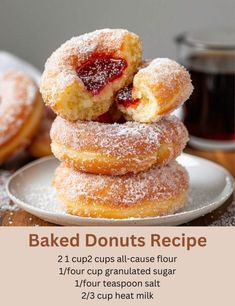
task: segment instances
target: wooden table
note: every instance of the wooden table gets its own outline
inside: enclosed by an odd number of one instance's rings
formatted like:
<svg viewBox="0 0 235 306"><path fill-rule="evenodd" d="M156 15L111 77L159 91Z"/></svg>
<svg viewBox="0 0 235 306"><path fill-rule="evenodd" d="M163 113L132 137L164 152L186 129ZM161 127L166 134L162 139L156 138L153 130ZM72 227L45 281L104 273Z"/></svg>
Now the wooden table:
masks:
<svg viewBox="0 0 235 306"><path fill-rule="evenodd" d="M220 226L235 226L235 203L234 198L232 195L221 207L211 213L201 217L189 223L185 224L185 226L207 226L211 225ZM38 218L20 209L16 210L12 210L1 209L2 205L0 205L0 225L5 226L53 226L56 224L49 223ZM210 152L198 151L190 148L186 148L185 152L202 157L209 159L218 163L222 165L230 171L235 178L235 152L228 152L216 151ZM18 168L31 160L28 155L23 155L13 160L2 166L2 171L0 168L0 173L7 170L13 172ZM0 199L1 202L1 196Z"/></svg>

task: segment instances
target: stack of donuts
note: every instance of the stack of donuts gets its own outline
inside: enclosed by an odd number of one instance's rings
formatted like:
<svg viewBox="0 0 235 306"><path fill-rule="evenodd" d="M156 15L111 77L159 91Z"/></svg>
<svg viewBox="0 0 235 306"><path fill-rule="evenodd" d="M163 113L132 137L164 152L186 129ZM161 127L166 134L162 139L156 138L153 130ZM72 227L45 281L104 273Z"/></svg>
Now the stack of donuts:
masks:
<svg viewBox="0 0 235 306"><path fill-rule="evenodd" d="M76 37L66 42L54 52L46 62L40 88L44 101L57 115L51 129L52 152L61 162L55 173L53 183L59 198L65 205L68 213L79 216L109 218L136 218L158 216L174 213L185 205L189 181L188 175L185 169L175 161L185 147L189 135L182 122L174 116L169 114L185 102L189 97L193 89L189 74L184 67L172 60L164 58L158 58L151 61L143 61L141 42L137 35L126 30L118 29L103 29Z"/></svg>

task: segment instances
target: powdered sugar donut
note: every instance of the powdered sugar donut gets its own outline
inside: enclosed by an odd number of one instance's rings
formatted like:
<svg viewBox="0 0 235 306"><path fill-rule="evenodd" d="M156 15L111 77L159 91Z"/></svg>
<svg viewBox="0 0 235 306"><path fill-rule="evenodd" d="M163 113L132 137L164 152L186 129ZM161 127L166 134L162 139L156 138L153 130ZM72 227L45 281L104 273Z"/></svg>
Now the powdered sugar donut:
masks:
<svg viewBox="0 0 235 306"><path fill-rule="evenodd" d="M15 71L8 71L0 76L0 162L4 161L9 157L15 154L15 153L29 145L30 141L37 131L43 112L43 103L37 86L28 76L21 72Z"/></svg>
<svg viewBox="0 0 235 306"><path fill-rule="evenodd" d="M147 171L136 174L127 174L123 176L109 176L89 174L76 171L61 164L56 171L53 184L56 189L59 198L65 205L68 213L75 215L87 217L96 217L120 219L133 217L138 218L151 217L165 215L173 213L185 205L186 198L189 182L188 174L185 169L174 161L168 165L160 168L155 167Z"/></svg>
<svg viewBox="0 0 235 306"><path fill-rule="evenodd" d="M165 58L158 58L146 63L139 70L134 77L133 84L130 84L119 91L116 96L116 102L120 110L125 114L127 119L142 122L153 122L157 120L161 117L173 111L181 105L188 99L192 92L193 88L189 74L184 67L172 60Z"/></svg>
<svg viewBox="0 0 235 306"><path fill-rule="evenodd" d="M118 90L132 81L133 76L141 62L142 53L140 40L138 36L126 30L118 29L104 29L99 30L73 38L65 43L53 53L46 63L44 72L42 76L40 89L44 100L48 106L52 108L57 114L66 119L72 121L79 120L94 120L99 116L107 112L113 101L113 97Z"/></svg>
<svg viewBox="0 0 235 306"><path fill-rule="evenodd" d="M188 137L188 133L182 122L174 116L170 116L167 118L163 118L157 123L149 124L145 124L134 122L107 124L96 122L69 122L59 117L57 117L52 125L51 134L52 143L51 147L54 154L60 161L64 161L67 165L81 171L98 174L115 175L120 175L131 172L136 173L148 169L154 165L163 165L175 158L181 153L186 144Z"/></svg>

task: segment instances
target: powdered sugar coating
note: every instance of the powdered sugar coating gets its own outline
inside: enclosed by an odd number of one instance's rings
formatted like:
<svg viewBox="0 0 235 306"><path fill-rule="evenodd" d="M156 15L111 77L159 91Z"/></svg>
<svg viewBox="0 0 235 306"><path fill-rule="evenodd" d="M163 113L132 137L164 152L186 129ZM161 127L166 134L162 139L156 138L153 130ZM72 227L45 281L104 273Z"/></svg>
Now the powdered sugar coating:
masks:
<svg viewBox="0 0 235 306"><path fill-rule="evenodd" d="M128 120L133 120L139 122L148 123L155 122L172 112L186 101L192 93L193 89L189 73L185 68L173 60L166 58L158 58L151 61L146 61L134 76L133 80L133 84L130 84L130 91L121 89L116 96L116 101L118 109L125 114L125 118Z"/></svg>
<svg viewBox="0 0 235 306"><path fill-rule="evenodd" d="M36 99L38 93L38 89L35 83L27 76L24 73L16 71L8 71L0 76L0 145L5 143L15 135L16 135L32 112Z"/></svg>
<svg viewBox="0 0 235 306"><path fill-rule="evenodd" d="M188 133L182 122L176 116L169 116L161 119L159 122L150 124L144 124L136 122L127 122L123 124L113 123L115 124L108 124L96 122L83 122L79 121L75 122L69 122L59 117L57 117L52 125L51 134L52 141L69 147L78 151L97 152L110 156L114 156L118 158L128 157L132 158L134 157L138 158L139 155L148 155L160 147L162 143L165 143L168 147L170 151L170 157L174 155L176 149L180 153L183 149L188 139Z"/></svg>
<svg viewBox="0 0 235 306"><path fill-rule="evenodd" d="M173 161L166 166L153 168L145 172L141 172L137 174L128 174L121 176L109 176L88 174L76 171L71 168L67 168L63 163L57 168L54 181L55 189L56 187L58 193L61 194L71 201L76 201L79 199L89 200L110 205L121 206L127 206L141 203L144 201L160 201L169 200L182 193L187 191L189 180L186 170L175 161Z"/></svg>
<svg viewBox="0 0 235 306"><path fill-rule="evenodd" d="M113 59L112 57L100 56L102 57L94 58L87 62L78 69L77 70L77 74L83 82L85 86L88 91L95 95L99 94L106 85L111 82L118 78L120 78L127 65L125 60L119 59Z"/></svg>
<svg viewBox="0 0 235 306"><path fill-rule="evenodd" d="M136 76L136 77L140 76L146 78L147 82L151 86L156 86L161 89L161 95L164 104L164 97L169 95L169 93L174 93L174 92L178 95L177 100L177 107L178 107L189 98L193 90L193 87L191 81L190 76L188 72L184 67L173 60L166 58L156 58L149 63L146 67L140 69ZM135 85L135 77L134 79L134 87Z"/></svg>
<svg viewBox="0 0 235 306"><path fill-rule="evenodd" d="M0 212L10 210L8 211L13 211L18 209L17 205L12 202L11 201L7 194L6 187L7 182L12 173L12 172L5 170L0 170Z"/></svg>
<svg viewBox="0 0 235 306"><path fill-rule="evenodd" d="M41 83L41 89L45 102L53 107L59 93L76 81L83 87L83 81L77 76L76 70L81 65L88 60L95 54L110 56L114 56L114 58L122 58L122 46L127 35L130 35L139 41L138 36L123 29L102 29L87 33L77 37L74 37L64 43L54 52L52 54L45 64L45 70L42 76Z"/></svg>

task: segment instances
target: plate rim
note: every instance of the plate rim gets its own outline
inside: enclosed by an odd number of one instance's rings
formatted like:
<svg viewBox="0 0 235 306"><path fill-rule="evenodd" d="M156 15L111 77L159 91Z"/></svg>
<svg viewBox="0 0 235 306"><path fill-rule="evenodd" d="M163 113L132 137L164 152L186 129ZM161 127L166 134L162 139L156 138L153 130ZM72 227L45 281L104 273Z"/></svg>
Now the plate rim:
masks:
<svg viewBox="0 0 235 306"><path fill-rule="evenodd" d="M230 197L234 190L235 184L234 178L228 170L221 165L217 163L207 159L186 153L183 153L177 157L185 156L191 158L208 163L221 171L223 171L226 177L226 183L224 188L228 187L229 189L218 201L214 201L209 204L205 206L188 211L178 212L171 214L163 216L148 217L142 218L127 218L121 219L103 218L99 218L83 217L79 216L71 215L67 213L58 213L47 210L42 209L31 205L24 202L20 199L15 196L10 190L10 185L13 180L20 174L30 168L36 165L52 160L59 161L53 156L48 156L37 159L27 164L20 168L9 177L6 184L6 190L7 194L12 201L17 203L19 207L33 214L32 211L46 216L48 215L52 217L64 218L68 219L72 221L76 220L83 221L94 221L98 223L103 222L111 223L144 222L159 220L163 220L167 223L176 217L182 217L185 215L197 214L200 210L201 215L211 212L219 207ZM200 216L190 219L193 220ZM223 190L220 195L225 191Z"/></svg>

